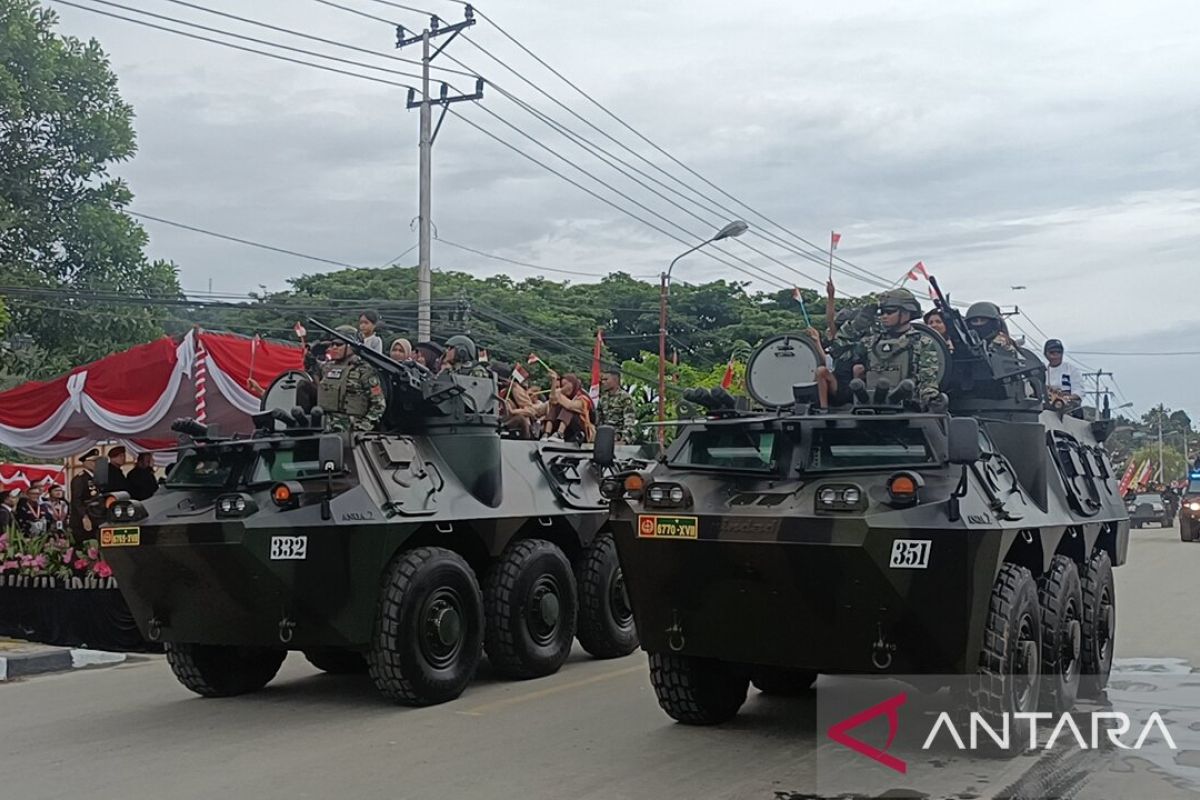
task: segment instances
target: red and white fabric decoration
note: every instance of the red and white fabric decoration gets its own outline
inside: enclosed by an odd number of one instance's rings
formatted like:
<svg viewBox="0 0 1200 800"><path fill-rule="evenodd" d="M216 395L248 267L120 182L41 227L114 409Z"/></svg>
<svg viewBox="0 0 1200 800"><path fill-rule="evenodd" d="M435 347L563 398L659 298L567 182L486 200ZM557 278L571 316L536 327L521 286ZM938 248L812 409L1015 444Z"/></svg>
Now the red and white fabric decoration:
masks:
<svg viewBox="0 0 1200 800"><path fill-rule="evenodd" d="M601 356L603 344L602 333L602 329L598 329L594 345L592 365L591 368L591 384L589 390L589 396L593 403L598 403L600 395L601 367Z"/></svg>
<svg viewBox="0 0 1200 800"><path fill-rule="evenodd" d="M194 375L193 379L195 402L195 419L202 423L207 422L207 408L206 404L207 386L207 353L202 343L197 343Z"/></svg>
<svg viewBox="0 0 1200 800"><path fill-rule="evenodd" d="M923 261L918 261L914 266L907 274L907 280L918 280L918 275L927 279L929 276Z"/></svg>
<svg viewBox="0 0 1200 800"><path fill-rule="evenodd" d="M224 432L249 431L251 423L248 415L259 412L259 399L245 387L250 375L251 339L234 335L191 331L178 343L166 337L76 368L53 380L27 383L0 394L0 444L41 457L55 458L77 454L103 441L118 441L134 452L174 446L177 436L168 429L173 419L197 415L195 371L198 351L203 351L208 380L201 383L207 420L220 423ZM285 371L302 368L302 350L299 346L261 342L254 350L254 372L265 385Z"/></svg>
<svg viewBox="0 0 1200 800"><path fill-rule="evenodd" d="M32 484L39 484L45 487L56 484L65 487L66 475L62 465L49 464L0 463L0 490L9 491L15 488L23 489L27 488Z"/></svg>

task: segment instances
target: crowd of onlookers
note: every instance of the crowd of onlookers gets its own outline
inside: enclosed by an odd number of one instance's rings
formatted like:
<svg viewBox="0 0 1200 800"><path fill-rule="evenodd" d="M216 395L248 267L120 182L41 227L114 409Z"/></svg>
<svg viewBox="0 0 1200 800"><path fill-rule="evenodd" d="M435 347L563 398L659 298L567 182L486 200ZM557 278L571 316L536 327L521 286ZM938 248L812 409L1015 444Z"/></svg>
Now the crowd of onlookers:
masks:
<svg viewBox="0 0 1200 800"><path fill-rule="evenodd" d="M53 484L33 483L25 489L15 488L6 491L0 501L0 533L15 529L27 535L41 535L57 531L66 532L69 523L70 509L64 486Z"/></svg>

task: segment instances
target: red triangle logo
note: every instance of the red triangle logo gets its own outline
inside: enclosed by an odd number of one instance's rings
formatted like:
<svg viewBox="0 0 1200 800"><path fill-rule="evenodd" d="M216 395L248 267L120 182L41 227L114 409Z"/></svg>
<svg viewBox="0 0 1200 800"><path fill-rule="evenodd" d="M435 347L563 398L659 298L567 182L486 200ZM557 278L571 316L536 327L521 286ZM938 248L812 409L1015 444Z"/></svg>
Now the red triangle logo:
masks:
<svg viewBox="0 0 1200 800"><path fill-rule="evenodd" d="M830 739L899 773L906 774L907 770L906 762L885 752L891 745L898 731L898 708L907 702L907 693L901 693L831 726L826 733ZM879 749L848 734L849 731L885 713L889 722L889 734L883 749Z"/></svg>

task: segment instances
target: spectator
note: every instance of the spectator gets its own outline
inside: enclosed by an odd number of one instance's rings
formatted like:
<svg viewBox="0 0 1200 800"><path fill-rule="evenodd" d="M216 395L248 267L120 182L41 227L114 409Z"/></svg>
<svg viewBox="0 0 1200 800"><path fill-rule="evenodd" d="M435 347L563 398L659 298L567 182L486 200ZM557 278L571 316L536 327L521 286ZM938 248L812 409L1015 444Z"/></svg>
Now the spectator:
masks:
<svg viewBox="0 0 1200 800"><path fill-rule="evenodd" d="M551 397L544 425L544 429L551 441L592 441L594 437L594 427L590 418L592 408L590 400L582 390L581 382L577 376L570 373L559 378L552 370L551 377L556 385L551 390Z"/></svg>
<svg viewBox="0 0 1200 800"><path fill-rule="evenodd" d="M125 447L119 445L108 452L109 468L108 483L100 489L107 493L122 491L128 491L127 479L122 469L127 460L127 452Z"/></svg>
<svg viewBox="0 0 1200 800"><path fill-rule="evenodd" d="M379 353L383 353L383 345L382 338L376 333L376 329L379 319L378 313L372 310L366 310L360 314L358 328L361 335L362 343Z"/></svg>
<svg viewBox="0 0 1200 800"><path fill-rule="evenodd" d="M413 360L421 364L431 371L436 373L441 370L441 360L445 351L443 347L432 341L420 342L415 345L413 351Z"/></svg>
<svg viewBox="0 0 1200 800"><path fill-rule="evenodd" d="M42 487L38 484L31 484L18 499L15 509L15 516L18 527L23 533L33 536L39 536L47 532L48 528L47 518L43 514L41 502Z"/></svg>
<svg viewBox="0 0 1200 800"><path fill-rule="evenodd" d="M5 534L17 527L15 510L21 494L19 488L4 492L0 499L0 535Z"/></svg>
<svg viewBox="0 0 1200 800"><path fill-rule="evenodd" d="M1060 339L1048 339L1043 347L1048 364L1046 379L1046 388L1052 399L1060 399L1077 402L1081 400L1084 384L1083 376L1079 369L1064 361L1064 346Z"/></svg>
<svg viewBox="0 0 1200 800"><path fill-rule="evenodd" d="M947 326L941 311L935 308L927 312L923 318L926 325L935 331L949 344L950 342Z"/></svg>
<svg viewBox="0 0 1200 800"><path fill-rule="evenodd" d="M47 493L43 496L42 505L51 531L60 534L66 534L70 513L69 504L65 498L65 488L57 484L52 484Z"/></svg>
<svg viewBox="0 0 1200 800"><path fill-rule="evenodd" d="M127 476L127 489L132 499L141 501L150 498L156 491L158 486L153 463L153 453L143 452L138 455L134 466Z"/></svg>
<svg viewBox="0 0 1200 800"><path fill-rule="evenodd" d="M389 356L396 361L408 361L413 359L413 348L411 342L405 338L397 338L392 341L389 351Z"/></svg>

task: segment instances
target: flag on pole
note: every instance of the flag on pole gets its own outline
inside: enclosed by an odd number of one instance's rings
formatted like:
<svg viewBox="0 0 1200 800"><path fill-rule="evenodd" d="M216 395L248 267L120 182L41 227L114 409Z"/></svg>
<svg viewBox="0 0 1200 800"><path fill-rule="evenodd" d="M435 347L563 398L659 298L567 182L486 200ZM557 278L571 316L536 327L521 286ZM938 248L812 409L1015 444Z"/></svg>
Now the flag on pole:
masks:
<svg viewBox="0 0 1200 800"><path fill-rule="evenodd" d="M528 371L522 364L515 364L513 368L512 379L523 386L528 379L529 375Z"/></svg>
<svg viewBox="0 0 1200 800"><path fill-rule="evenodd" d="M1120 481L1118 495L1123 496L1129 488L1134 472L1137 467L1135 461L1131 459Z"/></svg>
<svg viewBox="0 0 1200 800"><path fill-rule="evenodd" d="M918 261L914 266L907 274L907 280L918 280L918 275L928 280L928 274L925 266L922 261Z"/></svg>
<svg viewBox="0 0 1200 800"><path fill-rule="evenodd" d="M831 251L836 250L840 242L841 234L836 232L831 232Z"/></svg>
<svg viewBox="0 0 1200 800"><path fill-rule="evenodd" d="M480 349L478 355L478 363L489 363L490 359L489 354L487 349Z"/></svg>
<svg viewBox="0 0 1200 800"><path fill-rule="evenodd" d="M539 362L540 358L535 354L531 353L527 359L527 365L532 365Z"/></svg>
<svg viewBox="0 0 1200 800"><path fill-rule="evenodd" d="M1139 486L1146 484L1149 480L1153 472L1152 468L1154 463L1152 458L1148 458L1137 482L1138 487Z"/></svg>
<svg viewBox="0 0 1200 800"><path fill-rule="evenodd" d="M720 385L722 389L729 390L732 385L734 377L734 356L731 354L724 374Z"/></svg>
<svg viewBox="0 0 1200 800"><path fill-rule="evenodd" d="M207 352L197 335L197 349L194 367L194 397L195 417L196 421L203 423L207 420L206 407L207 375Z"/></svg>
<svg viewBox="0 0 1200 800"><path fill-rule="evenodd" d="M601 353L603 344L602 333L602 329L598 329L595 340L593 352L593 357L591 371L591 383L589 391L589 396L593 403L598 402L600 394L601 368Z"/></svg>
<svg viewBox="0 0 1200 800"><path fill-rule="evenodd" d="M792 293L792 298L799 304L802 315L805 321L806 326L811 327L811 322L806 309L802 296L801 290L797 287L794 287Z"/></svg>
<svg viewBox="0 0 1200 800"><path fill-rule="evenodd" d="M293 329L297 337L302 340L306 338L307 332L305 326L301 322L297 321L294 326Z"/></svg>

